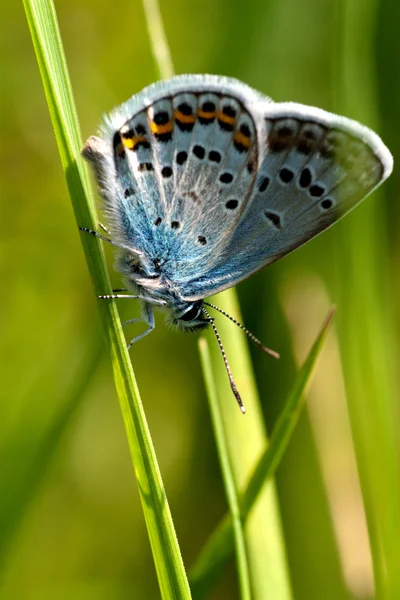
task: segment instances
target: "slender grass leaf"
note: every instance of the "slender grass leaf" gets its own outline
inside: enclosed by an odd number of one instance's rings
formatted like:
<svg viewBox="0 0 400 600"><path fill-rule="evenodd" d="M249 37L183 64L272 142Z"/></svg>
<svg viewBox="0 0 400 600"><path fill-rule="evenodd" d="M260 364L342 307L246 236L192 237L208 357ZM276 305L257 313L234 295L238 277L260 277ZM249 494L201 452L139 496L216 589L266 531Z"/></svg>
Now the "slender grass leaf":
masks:
<svg viewBox="0 0 400 600"><path fill-rule="evenodd" d="M116 307L114 302L101 302L99 308L113 367L116 386L136 476L161 591L162 598L190 598L190 593L170 512L155 454L125 342ZM85 168L80 158L81 141L74 103L54 7L51 1L37 0L25 0L24 4L52 121L73 206L78 225L83 225L93 228L96 221ZM110 288L104 257L98 239L83 235L82 241L96 293L106 293Z"/></svg>
<svg viewBox="0 0 400 600"><path fill-rule="evenodd" d="M389 230L384 218L382 203L383 196L389 187L385 185L366 202L351 229L346 221L341 228L346 230L340 238L340 263L341 305L344 309L338 322L340 343L352 430L369 533L377 598L386 599L400 598L399 548L400 544L400 477L398 409L399 391L395 360L398 350L394 338L396 327L395 308L391 301L393 295L388 243ZM362 11L357 0L339 1L336 36L336 69L337 109L376 128L378 119L377 111L375 58L376 54L378 4L376 0L365 0Z"/></svg>
<svg viewBox="0 0 400 600"><path fill-rule="evenodd" d="M237 488L243 489L256 463L267 444L267 438L246 340L242 331L222 315L215 321L229 361L236 385L243 399L247 411L244 416L239 409L228 382L228 378L219 348L212 330L207 333L212 361L214 377L227 440L228 450ZM257 600L262 600L271 596L279 600L291 599L291 586L287 567L285 549L275 485L271 479L263 487L251 516L246 524L245 532L253 596ZM232 289L219 295L213 302L238 321L242 322L236 296ZM266 355L265 360L276 360Z"/></svg>
<svg viewBox="0 0 400 600"><path fill-rule="evenodd" d="M265 481L273 476L288 445L305 402L305 392L335 313L335 309L331 309L312 348L299 372L284 408L274 428L269 444L259 459L240 499L240 506L241 518L245 521L249 517ZM201 552L199 557L190 572L190 583L193 595L196 600L204 598L217 580L223 568L230 557L234 548L234 539L231 515L225 515Z"/></svg>
<svg viewBox="0 0 400 600"><path fill-rule="evenodd" d="M250 577L245 539L239 504L237 489L230 462L230 458L226 442L226 438L218 402L215 383L213 377L210 355L206 340L202 338L199 343L200 354L205 380L210 409L224 483L227 498L231 517L233 535L237 561L237 566L242 600L251 600L251 592Z"/></svg>
<svg viewBox="0 0 400 600"><path fill-rule="evenodd" d="M290 596L290 585L288 576L278 508L273 484L270 484L263 494L263 506L260 505L258 513L253 515L252 523L247 527L246 540L250 558L250 566L253 575L252 580L255 597L261 599L272 592L276 600L288 600ZM227 340L227 347L234 349L246 382L246 397L253 408L253 415L247 417L246 421L238 420L235 412L235 427L229 422L231 417L223 419L225 430L229 433L227 454L232 467L236 486L245 478L251 466L261 450L266 439L265 431L261 425L262 421L246 347L239 332L231 331L223 338ZM143 0L144 7L150 36L152 53L161 77L167 78L173 75L173 67L163 26L160 9L156 0ZM221 357L218 357L217 384L219 396L224 388L224 383L221 390L219 383L225 380L225 373ZM239 455L235 452L237 439L244 436L252 441L246 445L247 452ZM234 290L227 290L220 298L224 298L226 303L237 308L237 298ZM272 557L269 562L272 578L266 577L265 561L260 559L260 555ZM265 523L264 510L270 515L270 523ZM216 355L213 349L213 362ZM274 589L270 589L272 580ZM244 562L240 558L240 565ZM217 446L221 445L218 439Z"/></svg>

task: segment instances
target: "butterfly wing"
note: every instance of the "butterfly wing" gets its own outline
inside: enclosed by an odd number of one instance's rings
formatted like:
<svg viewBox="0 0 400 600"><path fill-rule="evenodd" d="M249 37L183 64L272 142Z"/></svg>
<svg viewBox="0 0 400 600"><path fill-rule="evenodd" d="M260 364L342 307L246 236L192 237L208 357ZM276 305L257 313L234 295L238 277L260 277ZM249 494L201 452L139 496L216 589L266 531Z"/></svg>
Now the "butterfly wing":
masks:
<svg viewBox="0 0 400 600"><path fill-rule="evenodd" d="M206 275L219 258L220 248L225 248L246 208L256 179L259 146L253 113L256 106L268 100L252 89L233 79L209 75L186 75L150 86L114 111L106 121L100 138L89 138L83 153L94 165L100 190L103 196L113 240L133 249L151 273L151 264L162 268L163 275L179 293L184 293L187 282Z"/></svg>
<svg viewBox="0 0 400 600"><path fill-rule="evenodd" d="M349 119L331 114L322 110L293 103L261 103L256 107L254 115L258 136L258 167L255 183L245 209L227 244L219 253L219 259L206 274L188 283L183 291L184 299L199 299L231 287L260 269L289 253L317 235L340 219L390 175L392 168L392 156L377 135L367 128Z"/></svg>

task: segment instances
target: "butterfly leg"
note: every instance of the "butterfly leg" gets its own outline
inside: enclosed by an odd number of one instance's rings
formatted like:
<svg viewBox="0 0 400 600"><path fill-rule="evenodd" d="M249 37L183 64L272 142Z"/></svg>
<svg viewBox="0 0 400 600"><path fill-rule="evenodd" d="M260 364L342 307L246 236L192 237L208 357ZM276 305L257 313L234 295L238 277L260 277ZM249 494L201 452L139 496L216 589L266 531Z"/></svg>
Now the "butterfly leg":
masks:
<svg viewBox="0 0 400 600"><path fill-rule="evenodd" d="M147 330L132 339L127 346L129 350L133 344L146 336L154 330L155 326L155 322L153 310L150 306L146 304L144 308L144 314L143 319L133 319L124 323L124 325L130 323L144 319L149 326Z"/></svg>
<svg viewBox="0 0 400 600"><path fill-rule="evenodd" d="M109 243L113 244L112 240L93 230L88 228L79 226L79 230L92 235Z"/></svg>
<svg viewBox="0 0 400 600"><path fill-rule="evenodd" d="M98 299L106 300L117 299L137 299L152 303L159 306L164 306L167 304L166 301L153 298L150 299L147 297L139 295L123 294L108 294L106 295L102 295L98 296Z"/></svg>
<svg viewBox="0 0 400 600"><path fill-rule="evenodd" d="M108 229L104 224L99 221L98 224L102 230L103 229L108 235L110 235L110 231Z"/></svg>
<svg viewBox="0 0 400 600"><path fill-rule="evenodd" d="M139 317L137 318L130 319L126 321L121 325L124 327L128 325L143 321L143 318L141 317Z"/></svg>
<svg viewBox="0 0 400 600"><path fill-rule="evenodd" d="M79 230L83 232L94 236L110 244L115 247L125 250L138 256L140 256L143 254L141 252L131 247L127 246L118 243L87 227L79 226ZM99 224L108 234L108 231L105 226L100 223Z"/></svg>

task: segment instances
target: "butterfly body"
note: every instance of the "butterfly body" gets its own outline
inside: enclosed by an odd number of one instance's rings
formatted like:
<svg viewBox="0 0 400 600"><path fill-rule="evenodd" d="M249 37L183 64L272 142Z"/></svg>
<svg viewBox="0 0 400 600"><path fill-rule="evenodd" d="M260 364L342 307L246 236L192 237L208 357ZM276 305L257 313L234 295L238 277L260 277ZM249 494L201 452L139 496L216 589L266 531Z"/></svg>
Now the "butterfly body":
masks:
<svg viewBox="0 0 400 600"><path fill-rule="evenodd" d="M228 288L310 240L339 219L381 183L392 171L392 157L378 136L358 123L315 108L293 103L276 103L237 80L211 75L183 75L148 87L115 110L104 122L99 137L90 137L82 153L92 164L104 203L113 244L119 246L117 268L123 274L128 286L144 301L144 318L153 328L152 305L162 303L169 322L185 330L200 329L210 324L202 304L206 297Z"/></svg>

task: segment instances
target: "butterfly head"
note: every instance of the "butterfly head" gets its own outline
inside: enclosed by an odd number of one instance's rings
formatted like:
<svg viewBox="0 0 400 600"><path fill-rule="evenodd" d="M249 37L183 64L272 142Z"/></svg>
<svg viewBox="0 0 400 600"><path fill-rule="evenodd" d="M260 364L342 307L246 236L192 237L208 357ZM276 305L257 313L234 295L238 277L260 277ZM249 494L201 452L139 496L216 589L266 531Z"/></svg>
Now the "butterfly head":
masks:
<svg viewBox="0 0 400 600"><path fill-rule="evenodd" d="M210 320L206 316L203 311L203 301L198 301L194 302L182 302L178 305L170 304L167 319L166 318L168 324L177 329L188 332L199 331L206 328L210 324Z"/></svg>
<svg viewBox="0 0 400 600"><path fill-rule="evenodd" d="M203 301L184 301L174 291L168 278L164 276L163 263L159 258L150 260L144 256L135 256L129 252L121 251L117 260L118 269L124 274L129 288L136 291L140 294L149 298L149 305L152 298L164 301L166 305L162 310L166 312L166 323L177 330L190 332L203 330L211 323L203 311Z"/></svg>

